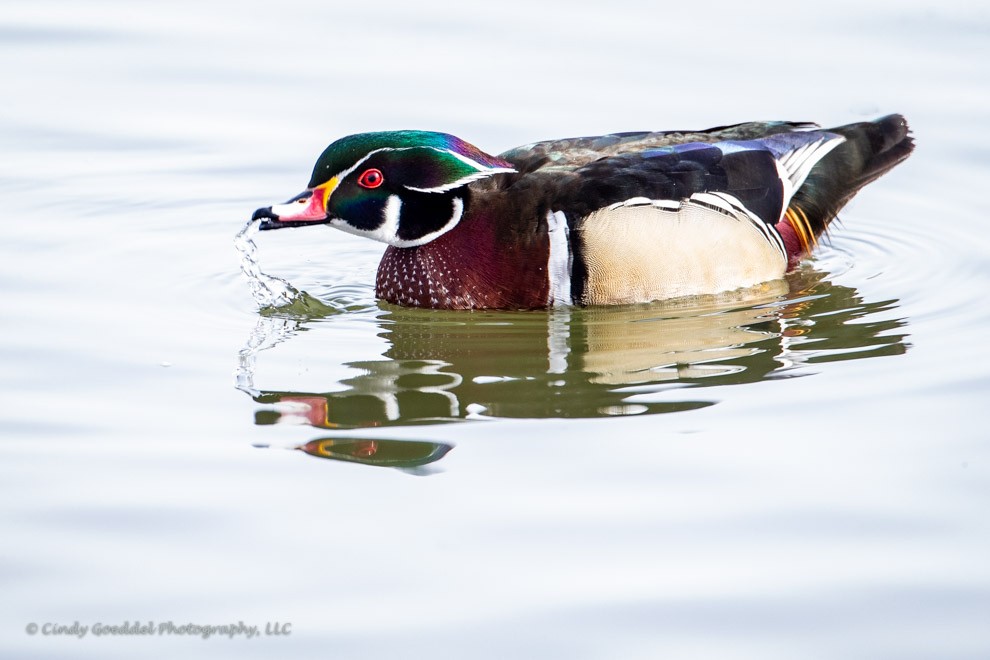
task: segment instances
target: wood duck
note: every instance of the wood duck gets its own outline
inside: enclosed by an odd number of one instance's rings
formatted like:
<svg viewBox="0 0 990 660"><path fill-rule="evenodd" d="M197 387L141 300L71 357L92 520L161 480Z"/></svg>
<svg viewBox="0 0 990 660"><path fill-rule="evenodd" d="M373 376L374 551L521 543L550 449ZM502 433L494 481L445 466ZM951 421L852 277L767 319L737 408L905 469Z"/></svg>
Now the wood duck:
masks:
<svg viewBox="0 0 990 660"><path fill-rule="evenodd" d="M324 224L388 244L377 271L376 296L394 304L451 309L491 308L530 309L561 305L625 304L724 292L779 279L810 252L835 215L860 189L908 157L914 146L904 117L894 114L877 120L822 130L808 123L752 122L697 131L636 132L538 142L493 156L450 134L412 130L351 135L330 144L318 159L306 190L287 202L255 211L261 230Z"/></svg>

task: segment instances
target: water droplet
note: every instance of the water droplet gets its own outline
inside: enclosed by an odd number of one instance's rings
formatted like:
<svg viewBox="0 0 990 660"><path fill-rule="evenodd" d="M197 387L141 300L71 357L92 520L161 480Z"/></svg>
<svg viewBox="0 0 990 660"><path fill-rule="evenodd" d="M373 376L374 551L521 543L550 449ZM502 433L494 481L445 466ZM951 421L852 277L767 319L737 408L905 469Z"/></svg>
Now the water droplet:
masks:
<svg viewBox="0 0 990 660"><path fill-rule="evenodd" d="M235 236L234 245L241 256L240 267L242 271L248 279L252 295L256 302L262 307L277 307L290 304L299 296L300 292L285 280L262 272L256 258L257 247L253 240L254 235L260 230L261 219L249 221L242 230Z"/></svg>

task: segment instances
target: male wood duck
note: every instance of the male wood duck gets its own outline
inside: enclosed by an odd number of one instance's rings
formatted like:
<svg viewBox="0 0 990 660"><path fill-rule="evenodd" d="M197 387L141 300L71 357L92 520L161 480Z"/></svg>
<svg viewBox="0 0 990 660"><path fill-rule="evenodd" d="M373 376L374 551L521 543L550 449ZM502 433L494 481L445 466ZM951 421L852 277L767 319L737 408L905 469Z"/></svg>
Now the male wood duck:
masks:
<svg viewBox="0 0 990 660"><path fill-rule="evenodd" d="M834 216L859 190L909 156L914 146L905 118L895 115L822 131L807 123L755 122L695 131L621 133L534 143L493 156L452 135L422 131L375 132L349 136L330 144L318 159L307 189L287 202L255 211L261 230L324 224L389 244L377 272L376 295L394 304L449 309L491 308L530 309L561 305L598 305L646 302L684 296L720 293L778 279L812 250Z"/></svg>

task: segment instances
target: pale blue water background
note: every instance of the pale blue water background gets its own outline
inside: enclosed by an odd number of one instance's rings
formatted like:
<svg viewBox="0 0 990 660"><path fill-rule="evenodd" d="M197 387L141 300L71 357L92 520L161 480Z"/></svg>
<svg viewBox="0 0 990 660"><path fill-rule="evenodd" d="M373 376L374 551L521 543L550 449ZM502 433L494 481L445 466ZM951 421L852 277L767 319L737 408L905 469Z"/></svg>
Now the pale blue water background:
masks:
<svg viewBox="0 0 990 660"><path fill-rule="evenodd" d="M987 658L990 654L990 496L987 190L990 173L990 11L976 3L687 4L502 2L485 4L181 2L4 2L0 6L0 191L5 219L0 251L0 656L15 658L245 657L380 658ZM605 313L427 316L374 305L372 283L380 246L320 229L260 236L261 265L347 313L259 317L241 276L231 240L254 209L298 193L322 147L340 135L369 130L416 128L450 131L493 153L538 139L624 130L691 128L771 118L844 123L904 112L918 140L915 156L854 200L820 256L790 281L791 295L723 308L615 310ZM142 622L291 624L291 635L248 640L28 635L26 625ZM454 447L438 461L405 470L325 460L287 449L323 439L422 440ZM239 355L257 328L286 340L255 355L253 379L260 401L233 387ZM357 429L313 428L299 405L270 402L284 392L324 395L331 418ZM572 344L563 370L554 367L564 335Z"/></svg>

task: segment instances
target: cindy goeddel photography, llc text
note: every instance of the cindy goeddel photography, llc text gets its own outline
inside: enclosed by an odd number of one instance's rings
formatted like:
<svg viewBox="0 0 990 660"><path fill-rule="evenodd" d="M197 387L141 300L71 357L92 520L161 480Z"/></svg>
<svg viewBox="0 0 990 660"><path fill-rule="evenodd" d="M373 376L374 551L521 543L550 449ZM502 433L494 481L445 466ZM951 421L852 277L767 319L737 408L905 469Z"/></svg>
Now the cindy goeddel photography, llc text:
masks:
<svg viewBox="0 0 990 660"><path fill-rule="evenodd" d="M98 622L87 626L76 621L71 624L64 624L47 622L40 624L32 622L26 625L27 635L58 636L73 636L81 639L89 635L98 637L107 636L184 636L208 639L215 637L226 637L232 639L239 636L249 639L261 636L289 636L292 632L292 624L288 622L266 622L263 627L258 625L248 625L243 622L216 625L189 623L176 624L173 620L157 623L152 621L144 622L135 621L118 624L106 624Z"/></svg>

